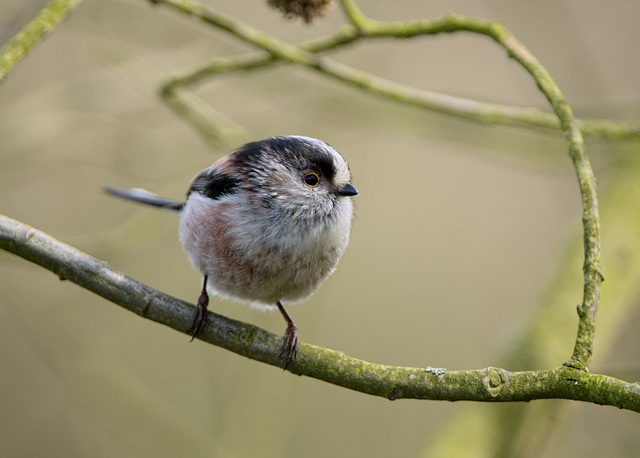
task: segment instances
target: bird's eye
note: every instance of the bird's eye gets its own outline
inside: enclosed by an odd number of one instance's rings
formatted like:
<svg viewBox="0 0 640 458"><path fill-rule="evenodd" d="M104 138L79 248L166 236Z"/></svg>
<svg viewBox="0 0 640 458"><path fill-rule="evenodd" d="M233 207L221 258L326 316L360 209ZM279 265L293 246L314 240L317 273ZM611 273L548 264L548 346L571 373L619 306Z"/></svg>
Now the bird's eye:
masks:
<svg viewBox="0 0 640 458"><path fill-rule="evenodd" d="M306 174L304 177L304 181L307 186L312 187L316 187L319 183L320 179L318 174L314 172L313 172Z"/></svg>

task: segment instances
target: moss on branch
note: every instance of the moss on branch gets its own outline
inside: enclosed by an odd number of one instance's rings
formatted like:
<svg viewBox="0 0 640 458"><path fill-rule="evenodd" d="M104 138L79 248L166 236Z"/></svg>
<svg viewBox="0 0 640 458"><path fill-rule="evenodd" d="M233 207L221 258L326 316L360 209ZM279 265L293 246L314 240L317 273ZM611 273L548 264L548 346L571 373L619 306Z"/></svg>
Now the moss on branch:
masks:
<svg viewBox="0 0 640 458"><path fill-rule="evenodd" d="M16 64L62 20L69 14L71 10L79 4L82 0L51 0L39 13L0 49L0 83L4 80Z"/></svg>
<svg viewBox="0 0 640 458"><path fill-rule="evenodd" d="M502 38L506 30L500 23L450 13L439 19L401 22L380 22L367 18L351 0L343 0L342 6L350 21L330 36L296 45L290 45L193 1L183 0L151 0L152 2L166 5L224 31L262 51L251 55L241 54L213 60L188 75L171 79L166 85L196 85L219 74L262 69L284 63L309 67L368 93L402 103L477 122L541 129L551 131L561 130L561 124L556 115L534 108L526 108L487 103L401 85L328 59L323 54L366 39L405 38L444 33L470 32L489 36L503 45L510 54L521 55L524 47L516 41ZM590 119L574 121L585 137L615 140L640 140L640 125L628 122Z"/></svg>
<svg viewBox="0 0 640 458"><path fill-rule="evenodd" d="M308 376L363 393L390 399L466 400L490 402L507 402L554 398L585 401L640 412L640 385L563 366L550 370L512 372L493 367L483 369L455 371L381 365L350 357L341 352L308 344L300 343L297 359L291 363L288 370L296 374ZM62 278L69 280L143 317L183 332L188 328L193 306L136 281L114 270L110 266L31 227L0 214L0 248L46 268ZM199 338L204 341L261 362L280 367L281 337L255 326L210 312L207 325Z"/></svg>

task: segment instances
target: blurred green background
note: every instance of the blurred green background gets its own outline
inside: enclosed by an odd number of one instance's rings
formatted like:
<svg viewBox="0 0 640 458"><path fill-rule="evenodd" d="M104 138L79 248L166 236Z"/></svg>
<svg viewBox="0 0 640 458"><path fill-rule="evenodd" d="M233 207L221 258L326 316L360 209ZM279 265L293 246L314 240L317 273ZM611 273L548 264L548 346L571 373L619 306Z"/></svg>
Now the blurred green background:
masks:
<svg viewBox="0 0 640 458"><path fill-rule="evenodd" d="M306 302L290 309L303 341L343 351L355 357L386 364L467 369L502 364L525 327L567 241L580 232L580 199L562 135L470 123L377 99L302 69L279 67L265 71L220 77L196 90L206 101L247 129L250 140L291 133L319 137L337 148L349 161L358 191L351 243L335 274ZM242 457L423 456L438 436L470 404L417 401L391 402L289 374L199 342L188 344L186 336L138 317L19 258L0 251L0 447L3 456L97 457L190 456ZM142 0L86 1L18 66L0 86L0 211L110 263L124 273L179 298L196 301L201 280L178 246L176 220L164 214L109 198L101 190L103 186L140 187L180 199L193 175L230 150L206 145L193 129L167 108L155 94L164 78L193 70L210 58L249 50L246 45L198 22ZM511 30L550 71L579 116L635 120L640 95L638 54L640 2L560 1L360 1L366 14L378 19L399 20L438 17L448 11L499 20ZM548 109L531 79L488 38L462 33L409 40L380 40L356 45L334 55L336 60L412 86L484 101ZM640 417L632 412L565 401L538 401L568 406L540 454L545 457L632 456L640 447ZM284 20L262 2L215 1L203 2L290 43L331 34L345 21L340 10L310 26ZM612 333L612 351L596 351L593 370L635 381L640 373L637 311L631 311ZM602 188L616 178L618 159L637 152L637 145L592 141L586 144ZM0 43L6 42L46 2L29 0L4 0L0 6ZM281 334L285 326L279 313L269 314L215 299L212 309ZM581 282L575 281L574 295L561 311L574 320L566 332L566 359L570 356L577 323L574 306L581 301ZM513 406L483 405L482 409L502 411Z"/></svg>

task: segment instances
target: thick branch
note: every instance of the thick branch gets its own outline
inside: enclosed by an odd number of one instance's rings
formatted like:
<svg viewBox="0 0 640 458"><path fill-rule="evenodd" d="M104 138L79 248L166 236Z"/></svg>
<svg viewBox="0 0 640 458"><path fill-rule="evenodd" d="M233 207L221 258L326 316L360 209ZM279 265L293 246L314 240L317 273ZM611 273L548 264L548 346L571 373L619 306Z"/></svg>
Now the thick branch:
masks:
<svg viewBox="0 0 640 458"><path fill-rule="evenodd" d="M371 363L351 357L337 351L302 343L297 358L288 369L297 375L304 375L357 391L394 400L402 398L441 400L468 400L492 402L523 401L552 398L578 400L617 407L640 412L640 386L609 377L565 367L549 370L513 372L491 367L479 370L451 371L441 369L388 366ZM141 316L183 332L189 325L192 305L153 289L113 270L110 266L31 227L0 214L0 247L41 266ZM280 356L281 338L255 326L211 313L200 339L252 359L279 367L281 363Z"/></svg>
<svg viewBox="0 0 640 458"><path fill-rule="evenodd" d="M79 4L81 0L52 0L49 4L42 9L25 27L0 49L0 83L4 80L11 69L47 34L75 7Z"/></svg>

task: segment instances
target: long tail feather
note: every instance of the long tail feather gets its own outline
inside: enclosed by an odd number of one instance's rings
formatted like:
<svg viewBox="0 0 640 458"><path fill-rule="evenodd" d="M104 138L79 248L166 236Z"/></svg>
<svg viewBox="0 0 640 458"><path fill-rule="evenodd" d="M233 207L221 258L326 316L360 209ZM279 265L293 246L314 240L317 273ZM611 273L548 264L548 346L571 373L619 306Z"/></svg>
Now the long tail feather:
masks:
<svg viewBox="0 0 640 458"><path fill-rule="evenodd" d="M181 211L185 203L161 197L143 189L135 188L130 190L126 190L110 187L105 187L104 189L108 194L125 199L153 206L173 213Z"/></svg>

